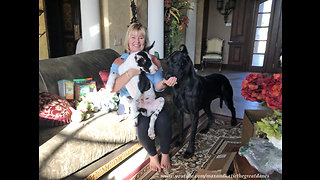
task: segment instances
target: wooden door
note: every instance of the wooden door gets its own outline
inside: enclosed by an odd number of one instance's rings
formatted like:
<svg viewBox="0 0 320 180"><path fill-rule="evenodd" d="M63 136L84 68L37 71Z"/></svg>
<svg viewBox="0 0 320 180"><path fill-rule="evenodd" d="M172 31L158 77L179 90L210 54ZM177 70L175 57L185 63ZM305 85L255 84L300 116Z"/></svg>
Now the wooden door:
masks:
<svg viewBox="0 0 320 180"><path fill-rule="evenodd" d="M233 12L232 19L232 25L231 30L230 41L228 42L229 46L229 52L228 65L234 69L245 71L246 69L248 52L247 54L248 48L248 41L250 32L250 28L252 25L252 20L253 2L256 0L239 0L237 1L236 2L236 6Z"/></svg>
<svg viewBox="0 0 320 180"><path fill-rule="evenodd" d="M271 7L271 11L259 11L259 7L268 0L238 0L236 3L236 7L233 12L230 40L228 43L230 48L229 53L228 65L235 67L235 68L243 71L264 72L273 73L282 71L281 66L279 61L282 50L282 0L273 0ZM268 26L265 22L262 25L262 16L269 16ZM263 37L256 34L258 29L260 31L264 31L264 35ZM266 27L268 29L266 38L265 32Z"/></svg>
<svg viewBox="0 0 320 180"><path fill-rule="evenodd" d="M64 45L65 49L66 55L70 55L75 54L76 46L77 41L80 39L80 22L81 24L80 15L80 0L63 0L62 6L63 28Z"/></svg>
<svg viewBox="0 0 320 180"><path fill-rule="evenodd" d="M257 0L254 5L254 23L251 29L252 34L251 35L249 43L249 61L247 69L250 71L272 73L281 72L281 66L280 68L279 58L281 53L282 45L282 13L281 8L282 4L282 0Z"/></svg>

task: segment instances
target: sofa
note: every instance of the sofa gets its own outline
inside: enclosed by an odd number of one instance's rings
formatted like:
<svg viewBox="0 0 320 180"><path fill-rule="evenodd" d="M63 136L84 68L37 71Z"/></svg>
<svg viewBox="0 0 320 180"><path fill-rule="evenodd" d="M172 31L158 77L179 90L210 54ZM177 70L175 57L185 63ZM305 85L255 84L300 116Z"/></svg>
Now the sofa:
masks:
<svg viewBox="0 0 320 180"><path fill-rule="evenodd" d="M118 113L114 111L109 113L103 112L96 112L93 117L85 121L79 122L73 122L62 125L51 127L39 127L39 179L59 179L69 177L76 172L82 169L96 161L100 158L106 156L125 144L133 141L137 141L136 134L136 130L129 118L121 122L121 117L116 114ZM79 78L90 77L96 82L97 90L105 86L99 75L100 71L110 69L112 63L116 58L120 56L117 52L111 49L100 49L84 52L79 54L56 58L51 58L44 60L39 60L39 94L43 92L47 92L58 95L59 94L57 81L64 79L71 80ZM166 88L166 90L156 94L165 98L165 104L164 108L171 119L173 131L173 135L178 134L175 130L177 126L176 108L172 101L171 88ZM165 62L161 62L165 73L167 68Z"/></svg>

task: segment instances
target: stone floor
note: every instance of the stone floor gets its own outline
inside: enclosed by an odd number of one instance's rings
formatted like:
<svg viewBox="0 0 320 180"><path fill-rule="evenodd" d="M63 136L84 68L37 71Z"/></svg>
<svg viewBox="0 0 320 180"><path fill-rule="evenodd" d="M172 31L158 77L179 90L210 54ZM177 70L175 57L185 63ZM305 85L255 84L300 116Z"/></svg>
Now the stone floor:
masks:
<svg viewBox="0 0 320 180"><path fill-rule="evenodd" d="M227 70L223 70L220 72L215 68L209 68L211 67L207 68L203 71L199 70L198 69L197 74L205 76L206 75L208 75L212 73L220 73L224 75L229 79L231 84L233 88L233 96L234 104L236 111L236 117L239 118L243 119L245 109L267 109L264 107L259 106L259 103L246 100L245 100L241 94L241 90L242 82L245 78L251 72L244 72ZM219 103L220 101L218 98L213 101L211 105L211 109L213 113L220 114L228 116L231 116L231 113L225 104L224 103L222 108L219 107Z"/></svg>

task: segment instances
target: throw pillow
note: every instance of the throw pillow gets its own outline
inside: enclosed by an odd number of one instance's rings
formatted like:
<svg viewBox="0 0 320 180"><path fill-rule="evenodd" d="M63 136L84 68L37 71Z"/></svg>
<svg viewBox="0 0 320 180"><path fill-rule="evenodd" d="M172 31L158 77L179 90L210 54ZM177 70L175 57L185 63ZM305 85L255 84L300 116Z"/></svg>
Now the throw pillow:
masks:
<svg viewBox="0 0 320 180"><path fill-rule="evenodd" d="M42 92L40 93L39 94L39 126L42 127L51 127L58 126L70 123L71 121L71 112L69 111L69 107L71 107L68 101L65 99L55 94L54 94L47 92Z"/></svg>
<svg viewBox="0 0 320 180"><path fill-rule="evenodd" d="M104 86L105 86L108 80L109 75L110 71L108 70L101 70L103 71L99 71L99 74L104 84Z"/></svg>

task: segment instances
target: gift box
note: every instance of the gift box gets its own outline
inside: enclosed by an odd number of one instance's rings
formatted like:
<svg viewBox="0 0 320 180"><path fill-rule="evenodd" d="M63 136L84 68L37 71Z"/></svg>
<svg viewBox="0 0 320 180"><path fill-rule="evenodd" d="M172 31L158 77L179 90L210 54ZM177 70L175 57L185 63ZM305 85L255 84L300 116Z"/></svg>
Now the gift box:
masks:
<svg viewBox="0 0 320 180"><path fill-rule="evenodd" d="M59 80L58 83L59 96L60 96L66 99L74 99L74 82L69 80Z"/></svg>
<svg viewBox="0 0 320 180"><path fill-rule="evenodd" d="M87 93L92 92L97 92L96 86L96 82L91 79L93 78L85 78L81 79L73 79L73 80L75 84L75 97L77 100L81 100L81 96L85 96Z"/></svg>
<svg viewBox="0 0 320 180"><path fill-rule="evenodd" d="M77 84L76 86L75 84L75 98L80 101L81 100L81 96L85 96L86 94L90 92L89 84L85 84L81 85Z"/></svg>
<svg viewBox="0 0 320 180"><path fill-rule="evenodd" d="M215 179L220 180L228 179L227 174L227 172L229 169L233 164L232 163L237 152L225 152L227 153L218 154L209 162L205 169L197 169L197 173L196 176L199 180L202 179Z"/></svg>
<svg viewBox="0 0 320 180"><path fill-rule="evenodd" d="M260 119L263 118L267 116L268 114L272 114L274 112L271 110L250 110L246 109L244 115L243 125L242 130L242 136L241 141L242 145L244 145L248 142L251 137L257 137L256 134L256 132L258 128L257 122L262 120Z"/></svg>

